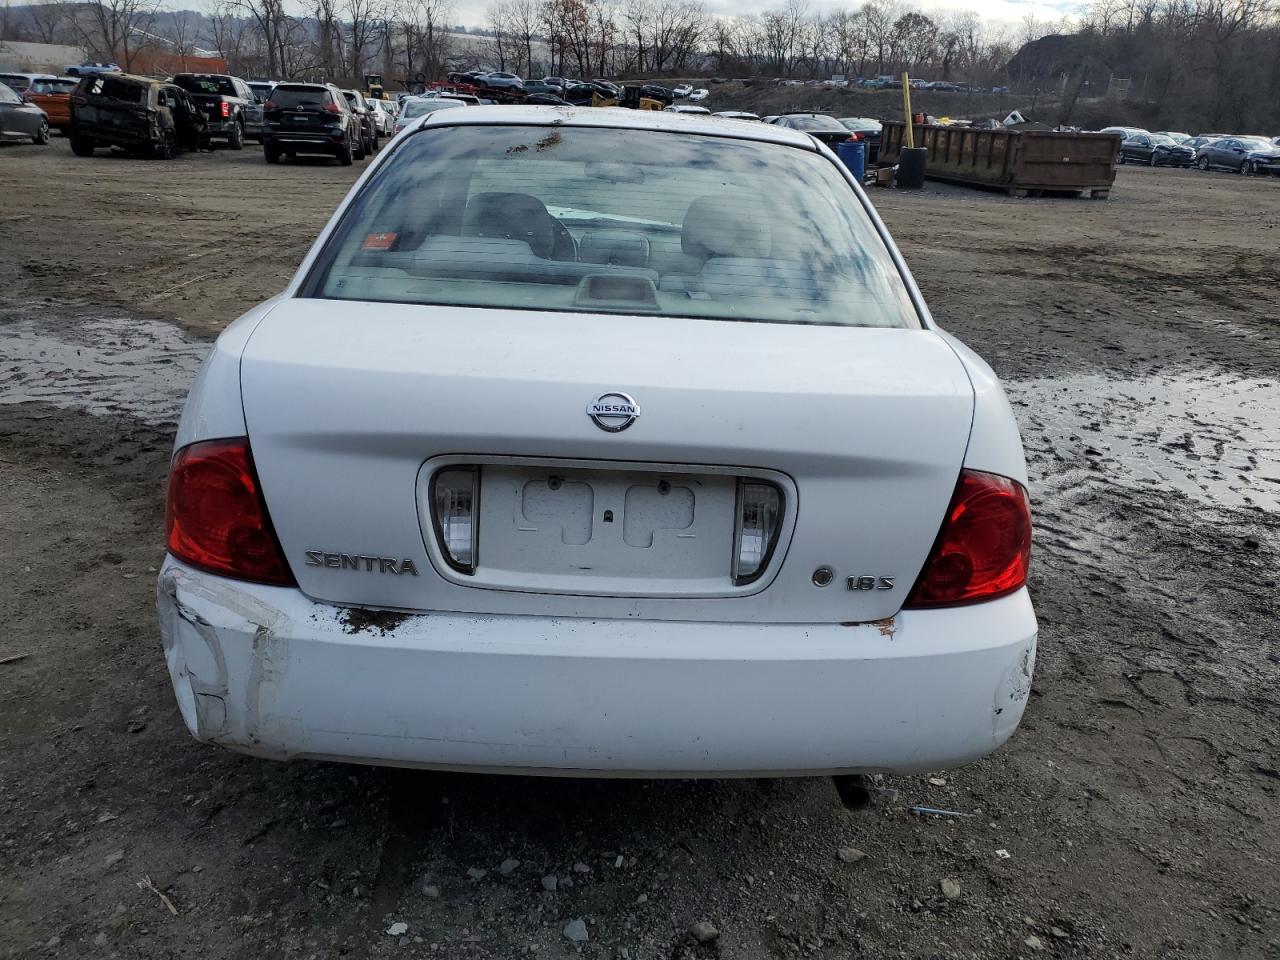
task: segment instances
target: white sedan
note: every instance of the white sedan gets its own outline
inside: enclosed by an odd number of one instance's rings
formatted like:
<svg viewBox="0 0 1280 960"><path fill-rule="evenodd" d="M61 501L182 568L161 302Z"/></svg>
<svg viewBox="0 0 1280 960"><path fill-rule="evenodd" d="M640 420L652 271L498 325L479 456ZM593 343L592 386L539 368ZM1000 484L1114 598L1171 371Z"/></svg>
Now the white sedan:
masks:
<svg viewBox="0 0 1280 960"><path fill-rule="evenodd" d="M392 101L371 98L367 98L367 102L371 111L380 136L389 137L393 135L396 118L396 109Z"/></svg>
<svg viewBox="0 0 1280 960"><path fill-rule="evenodd" d="M444 97L419 97L405 100L393 128L393 134L398 134L415 121L428 114L440 110L466 106L463 101Z"/></svg>
<svg viewBox="0 0 1280 960"><path fill-rule="evenodd" d="M160 631L181 714L195 738L265 758L306 757L460 770L630 776L804 775L934 771L987 755L1014 732L1029 696L1038 629L1026 585L1031 529L1023 452L1010 408L988 365L935 324L901 256L862 190L829 150L799 130L641 111L500 106L435 111L379 155L330 220L286 289L225 329L202 368L181 419L167 492L167 555L157 581Z"/></svg>

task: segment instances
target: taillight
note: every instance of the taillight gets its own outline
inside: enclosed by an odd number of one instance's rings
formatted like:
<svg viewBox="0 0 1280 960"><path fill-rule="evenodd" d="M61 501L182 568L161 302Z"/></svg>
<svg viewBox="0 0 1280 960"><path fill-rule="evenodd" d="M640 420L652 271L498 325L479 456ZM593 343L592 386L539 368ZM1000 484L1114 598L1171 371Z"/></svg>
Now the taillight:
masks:
<svg viewBox="0 0 1280 960"><path fill-rule="evenodd" d="M176 452L171 466L166 506L166 534L168 551L180 560L201 569L239 579L275 585L296 585L272 526L253 463L247 438L230 438L193 443Z"/></svg>
<svg viewBox="0 0 1280 960"><path fill-rule="evenodd" d="M1014 480L994 474L963 469L933 548L906 602L905 607L936 607L988 600L1014 592L1025 584L1029 565L1032 530L1027 490Z"/></svg>
<svg viewBox="0 0 1280 960"><path fill-rule="evenodd" d="M341 108L334 102L331 101L325 105L324 110L329 113L334 114L341 114L342 112Z"/></svg>
<svg viewBox="0 0 1280 960"><path fill-rule="evenodd" d="M277 109L277 105L271 100L267 100L263 105L264 113L265 112Z"/></svg>
<svg viewBox="0 0 1280 960"><path fill-rule="evenodd" d="M220 104L221 117L228 118L231 111L230 104L223 100Z"/></svg>
<svg viewBox="0 0 1280 960"><path fill-rule="evenodd" d="M472 466L443 469L433 477L430 492L432 518L437 538L443 549L446 560L453 569L466 574L474 573L477 560L477 534L476 513L478 506L479 468Z"/></svg>
<svg viewBox="0 0 1280 960"><path fill-rule="evenodd" d="M768 564L774 549L781 522L781 495L777 487L769 483L740 479L738 483L734 549L732 568L734 585L748 584L758 578Z"/></svg>

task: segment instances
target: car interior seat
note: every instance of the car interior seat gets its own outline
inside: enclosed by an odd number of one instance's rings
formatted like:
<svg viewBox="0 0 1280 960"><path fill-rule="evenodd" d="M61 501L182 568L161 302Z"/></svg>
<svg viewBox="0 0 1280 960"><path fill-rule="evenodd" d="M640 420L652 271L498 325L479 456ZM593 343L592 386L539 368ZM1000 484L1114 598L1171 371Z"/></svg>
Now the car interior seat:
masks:
<svg viewBox="0 0 1280 960"><path fill-rule="evenodd" d="M577 259L576 245L567 228L552 216L538 198L525 193L489 192L475 195L469 201L463 214L462 231L464 236L498 239L520 240L527 243L536 256L545 259L572 261Z"/></svg>

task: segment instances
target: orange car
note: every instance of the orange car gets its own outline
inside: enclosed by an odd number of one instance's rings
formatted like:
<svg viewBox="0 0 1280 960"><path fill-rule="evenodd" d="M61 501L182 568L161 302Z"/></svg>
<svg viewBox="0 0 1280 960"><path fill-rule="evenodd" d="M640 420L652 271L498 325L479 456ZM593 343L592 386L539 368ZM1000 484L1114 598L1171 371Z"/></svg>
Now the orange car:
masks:
<svg viewBox="0 0 1280 960"><path fill-rule="evenodd" d="M71 121L70 97L77 85L78 79L70 77L43 77L33 79L30 85L22 94L23 99L42 108L48 116L49 125L66 135L69 129Z"/></svg>

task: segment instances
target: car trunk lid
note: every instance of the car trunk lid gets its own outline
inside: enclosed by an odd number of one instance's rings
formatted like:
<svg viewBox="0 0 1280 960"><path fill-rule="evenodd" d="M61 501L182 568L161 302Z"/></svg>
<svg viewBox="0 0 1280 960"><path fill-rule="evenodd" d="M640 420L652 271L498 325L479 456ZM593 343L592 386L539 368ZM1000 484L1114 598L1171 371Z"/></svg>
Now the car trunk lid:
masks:
<svg viewBox="0 0 1280 960"><path fill-rule="evenodd" d="M255 331L241 359L242 394L253 454L273 522L302 591L315 598L341 604L459 612L789 622L871 621L899 609L937 534L965 454L972 414L972 386L954 351L933 331L591 315L295 299L282 302ZM479 468L477 564L471 573L451 568L432 507L431 481L445 470ZM735 584L733 567L743 484L771 484L778 494L778 538L758 580ZM640 412L629 428L607 432L588 415L588 405L609 392L634 397Z"/></svg>

